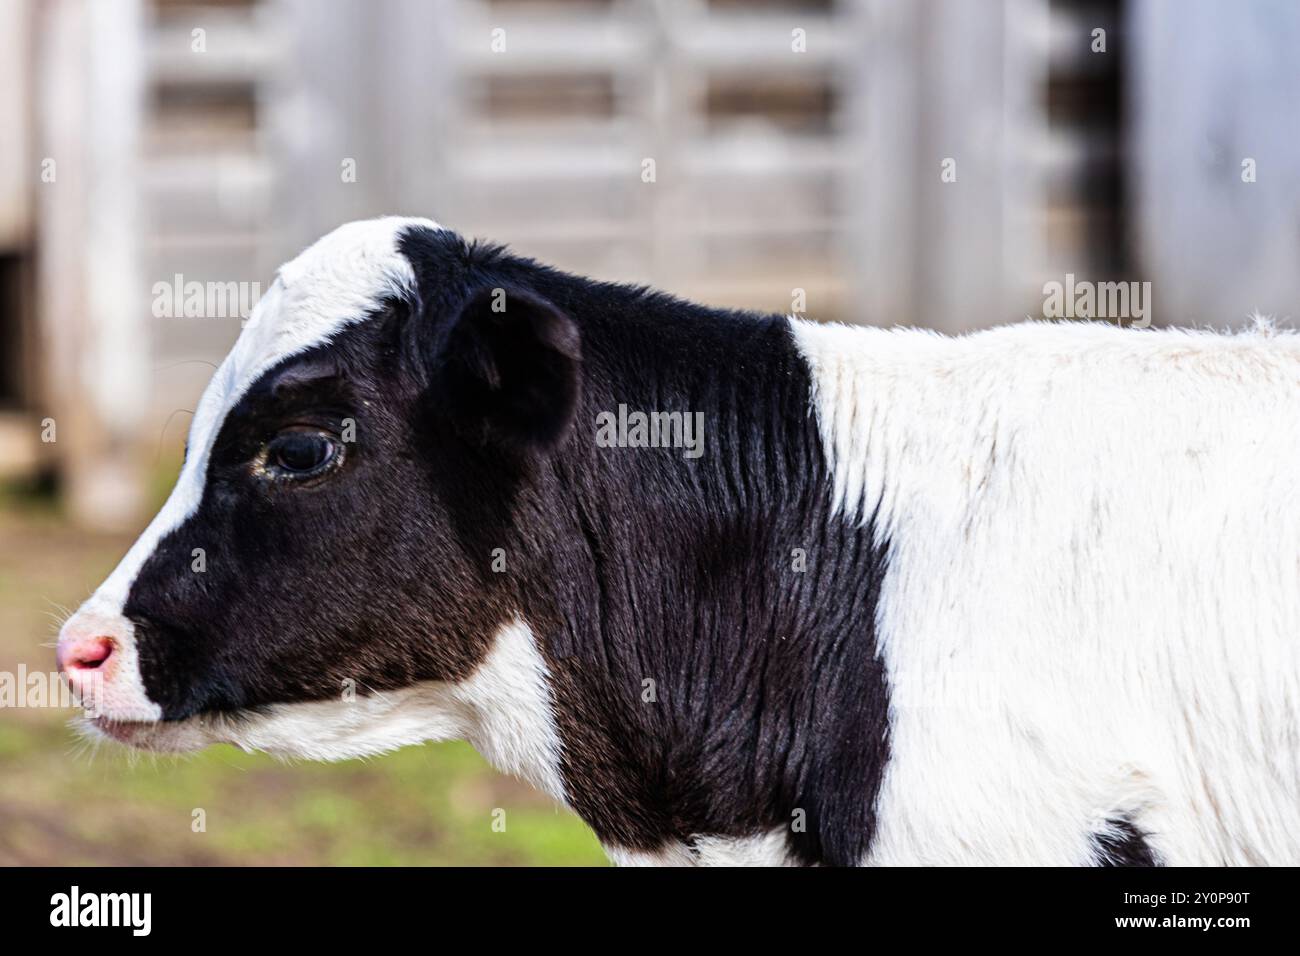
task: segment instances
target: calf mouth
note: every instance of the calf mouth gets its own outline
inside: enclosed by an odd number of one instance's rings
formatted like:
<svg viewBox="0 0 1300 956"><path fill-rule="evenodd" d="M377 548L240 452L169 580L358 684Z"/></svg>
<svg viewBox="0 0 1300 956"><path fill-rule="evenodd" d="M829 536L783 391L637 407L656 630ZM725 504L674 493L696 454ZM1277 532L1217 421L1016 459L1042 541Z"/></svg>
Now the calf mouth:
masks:
<svg viewBox="0 0 1300 956"><path fill-rule="evenodd" d="M213 745L228 744L248 753L263 752L281 758L329 761L377 755L430 740L462 739L475 727L476 711L462 700L456 684L426 680L392 691L359 695L354 699L292 700L227 709L201 711L172 719L154 718L139 707L105 707L87 712L73 721L83 738L96 743L107 740L141 751L176 754L197 751Z"/></svg>
<svg viewBox="0 0 1300 956"><path fill-rule="evenodd" d="M178 753L193 752L223 741L212 722L200 716L177 721L147 721L125 720L102 716L88 716L76 719L75 724L83 737L90 740L109 740L140 750L158 753Z"/></svg>

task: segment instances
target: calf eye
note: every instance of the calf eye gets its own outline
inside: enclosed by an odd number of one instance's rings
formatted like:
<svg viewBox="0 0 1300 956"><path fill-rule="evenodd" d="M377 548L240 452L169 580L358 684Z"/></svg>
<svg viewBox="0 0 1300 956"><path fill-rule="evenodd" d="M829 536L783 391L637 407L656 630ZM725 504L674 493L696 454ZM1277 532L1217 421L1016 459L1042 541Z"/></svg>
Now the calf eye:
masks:
<svg viewBox="0 0 1300 956"><path fill-rule="evenodd" d="M279 477L298 479L312 477L323 472L339 458L340 445L329 436L318 432L304 431L288 431L280 434L269 443L266 450L265 465L267 471Z"/></svg>

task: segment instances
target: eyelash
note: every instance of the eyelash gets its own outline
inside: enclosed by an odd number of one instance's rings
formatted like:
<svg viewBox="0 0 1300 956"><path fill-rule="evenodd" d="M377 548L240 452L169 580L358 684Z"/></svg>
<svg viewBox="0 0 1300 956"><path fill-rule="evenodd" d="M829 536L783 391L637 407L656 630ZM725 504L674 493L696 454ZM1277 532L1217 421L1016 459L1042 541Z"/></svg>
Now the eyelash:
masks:
<svg viewBox="0 0 1300 956"><path fill-rule="evenodd" d="M343 462L345 454L344 444L334 435L320 430L294 429L280 432L264 445L253 464L253 470L256 475L274 481L307 481L321 477L338 468ZM313 450L321 452L318 459L307 467L297 468L289 466L284 459L285 452L304 451L303 443L318 443L324 447ZM299 448L292 447L296 440Z"/></svg>

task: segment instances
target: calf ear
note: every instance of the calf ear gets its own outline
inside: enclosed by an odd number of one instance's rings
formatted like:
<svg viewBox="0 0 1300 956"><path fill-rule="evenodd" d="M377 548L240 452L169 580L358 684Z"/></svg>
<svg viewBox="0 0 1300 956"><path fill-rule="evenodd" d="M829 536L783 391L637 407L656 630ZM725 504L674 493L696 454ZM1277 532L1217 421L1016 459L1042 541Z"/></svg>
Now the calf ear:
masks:
<svg viewBox="0 0 1300 956"><path fill-rule="evenodd" d="M484 288L470 298L451 327L441 351L438 382L451 412L473 437L520 450L548 451L559 443L568 430L576 411L580 386L580 335L574 322L546 300L529 293L501 288Z"/></svg>

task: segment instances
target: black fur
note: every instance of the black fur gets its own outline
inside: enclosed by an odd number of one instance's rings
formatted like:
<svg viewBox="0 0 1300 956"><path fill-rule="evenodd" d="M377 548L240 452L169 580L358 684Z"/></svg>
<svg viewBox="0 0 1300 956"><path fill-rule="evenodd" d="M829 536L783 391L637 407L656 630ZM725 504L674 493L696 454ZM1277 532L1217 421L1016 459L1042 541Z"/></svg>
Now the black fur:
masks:
<svg viewBox="0 0 1300 956"><path fill-rule="evenodd" d="M661 294L570 276L442 232L414 230L401 246L418 273L418 301L385 303L379 314L266 375L222 425L199 512L162 542L137 579L126 610L138 626L145 687L169 719L295 700L334 698L349 677L364 691L466 676L486 654L493 634L517 612L533 627L551 671L568 801L607 844L646 850L701 835L747 836L785 827L791 852L803 862L856 864L870 847L876 798L888 752L887 690L873 620L886 558L872 531L830 514L829 474L811 411L809 374L784 319L702 308ZM279 428L302 423L334 432L351 417L358 433L337 470L307 485L259 478L248 465ZM704 456L690 460L680 448L599 448L596 416L624 404L635 410L704 413ZM208 549L205 574L189 570L195 547ZM497 548L505 553L505 572L491 570Z"/></svg>
<svg viewBox="0 0 1300 956"><path fill-rule="evenodd" d="M1146 836L1129 820L1122 818L1106 820L1106 829L1093 835L1094 853L1100 867L1151 867L1160 865L1155 853L1146 841Z"/></svg>

